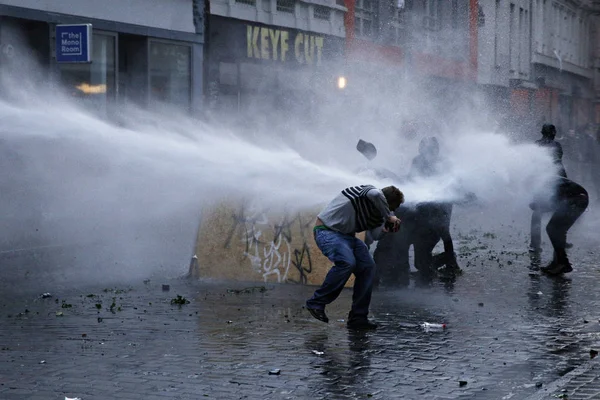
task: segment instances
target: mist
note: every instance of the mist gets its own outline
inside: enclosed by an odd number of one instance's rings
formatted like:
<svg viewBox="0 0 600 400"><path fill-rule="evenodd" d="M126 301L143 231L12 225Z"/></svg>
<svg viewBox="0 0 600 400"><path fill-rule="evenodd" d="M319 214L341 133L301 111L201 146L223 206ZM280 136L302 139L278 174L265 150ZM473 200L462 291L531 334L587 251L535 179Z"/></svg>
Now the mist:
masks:
<svg viewBox="0 0 600 400"><path fill-rule="evenodd" d="M408 204L432 200L460 201L467 192L475 194L477 211L493 209L492 224L499 208L509 211L526 209L534 192L545 189L556 172L549 153L528 141L508 135L488 117L486 106L474 95L463 95L453 104L442 104L431 91L420 91L419 82L406 80L389 85L389 76L353 73L347 92L332 90L330 85L322 85L318 110L309 118L284 118L252 110L235 122L214 117L202 120L166 107L154 107L148 110L122 105L114 122L108 121L66 94L57 84L40 79L40 69L27 59L23 68L1 70L0 131L2 158L2 222L1 251L7 255L26 249L65 246L60 258L44 264L48 276L84 281L137 279L157 272L180 276L187 270L203 209L222 201L249 200L276 209L311 211L322 207L344 187L368 183L380 187L395 183L404 193ZM406 177L422 136L438 136L445 166L443 175L432 179L408 181ZM354 148L360 138L376 145L379 155L370 162ZM383 178L375 172L383 168L392 172L399 178ZM418 128L413 135L406 135L407 126L416 121Z"/></svg>

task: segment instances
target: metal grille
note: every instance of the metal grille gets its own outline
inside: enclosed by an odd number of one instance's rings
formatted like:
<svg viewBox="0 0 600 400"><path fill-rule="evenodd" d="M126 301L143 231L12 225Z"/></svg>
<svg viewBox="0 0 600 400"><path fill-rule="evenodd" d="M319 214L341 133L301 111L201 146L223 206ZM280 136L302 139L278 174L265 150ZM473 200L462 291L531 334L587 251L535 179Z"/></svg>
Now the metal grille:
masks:
<svg viewBox="0 0 600 400"><path fill-rule="evenodd" d="M278 11L283 12L292 13L296 10L295 9L296 0L277 0L276 6L277 10Z"/></svg>
<svg viewBox="0 0 600 400"><path fill-rule="evenodd" d="M256 5L256 0L235 0L236 3L249 5L254 6Z"/></svg>
<svg viewBox="0 0 600 400"><path fill-rule="evenodd" d="M331 9L327 7L323 6L315 5L314 8L314 16L316 19L329 20L330 18Z"/></svg>

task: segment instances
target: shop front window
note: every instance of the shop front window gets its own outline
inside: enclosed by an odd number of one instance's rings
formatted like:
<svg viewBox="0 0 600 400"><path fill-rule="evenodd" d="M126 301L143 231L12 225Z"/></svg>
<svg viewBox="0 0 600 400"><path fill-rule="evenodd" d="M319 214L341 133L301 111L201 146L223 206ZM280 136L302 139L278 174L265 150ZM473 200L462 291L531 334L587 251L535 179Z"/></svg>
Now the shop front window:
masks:
<svg viewBox="0 0 600 400"><path fill-rule="evenodd" d="M156 102L169 104L189 110L191 101L191 47L184 45L180 45L162 42L151 41L149 62L150 66L150 94L152 101Z"/></svg>
<svg viewBox="0 0 600 400"><path fill-rule="evenodd" d="M115 63L116 59L115 55L116 51L116 36L98 33L94 33L92 41L92 62L89 64L59 64L61 79L63 84L71 95L87 104L93 109L106 114L108 103L115 99L116 91L116 68Z"/></svg>

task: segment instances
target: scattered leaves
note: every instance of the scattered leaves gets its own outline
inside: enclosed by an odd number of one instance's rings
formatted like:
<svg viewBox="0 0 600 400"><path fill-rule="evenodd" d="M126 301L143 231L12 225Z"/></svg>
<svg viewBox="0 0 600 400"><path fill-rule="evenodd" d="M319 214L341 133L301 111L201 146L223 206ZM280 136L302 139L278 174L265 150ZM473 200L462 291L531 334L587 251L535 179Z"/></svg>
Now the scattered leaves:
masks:
<svg viewBox="0 0 600 400"><path fill-rule="evenodd" d="M190 301L180 295L177 295L177 297L172 299L170 303L173 305L182 305L189 304L190 302Z"/></svg>
<svg viewBox="0 0 600 400"><path fill-rule="evenodd" d="M250 287L242 289L228 289L227 291L228 293L239 294L248 294L256 292L263 293L267 291L267 288L264 286L256 286L254 287Z"/></svg>

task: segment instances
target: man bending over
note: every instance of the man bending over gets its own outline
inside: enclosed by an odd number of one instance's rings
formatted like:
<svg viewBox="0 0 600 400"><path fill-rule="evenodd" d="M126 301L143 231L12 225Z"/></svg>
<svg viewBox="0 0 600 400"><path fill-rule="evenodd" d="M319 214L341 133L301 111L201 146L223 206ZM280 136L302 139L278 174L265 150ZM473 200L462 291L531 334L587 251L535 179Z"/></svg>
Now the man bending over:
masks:
<svg viewBox="0 0 600 400"><path fill-rule="evenodd" d="M376 239L383 232L396 232L399 228L400 221L393 213L404 201L404 194L393 185L379 190L370 184L345 188L319 213L313 230L316 243L323 254L334 264L326 276L322 285L306 303L306 307L313 317L326 323L329 321L324 308L338 297L351 275L355 275L352 304L347 323L349 329L376 329L377 325L367 320L375 272L375 263L365 243L356 237L356 233L367 231Z"/></svg>

